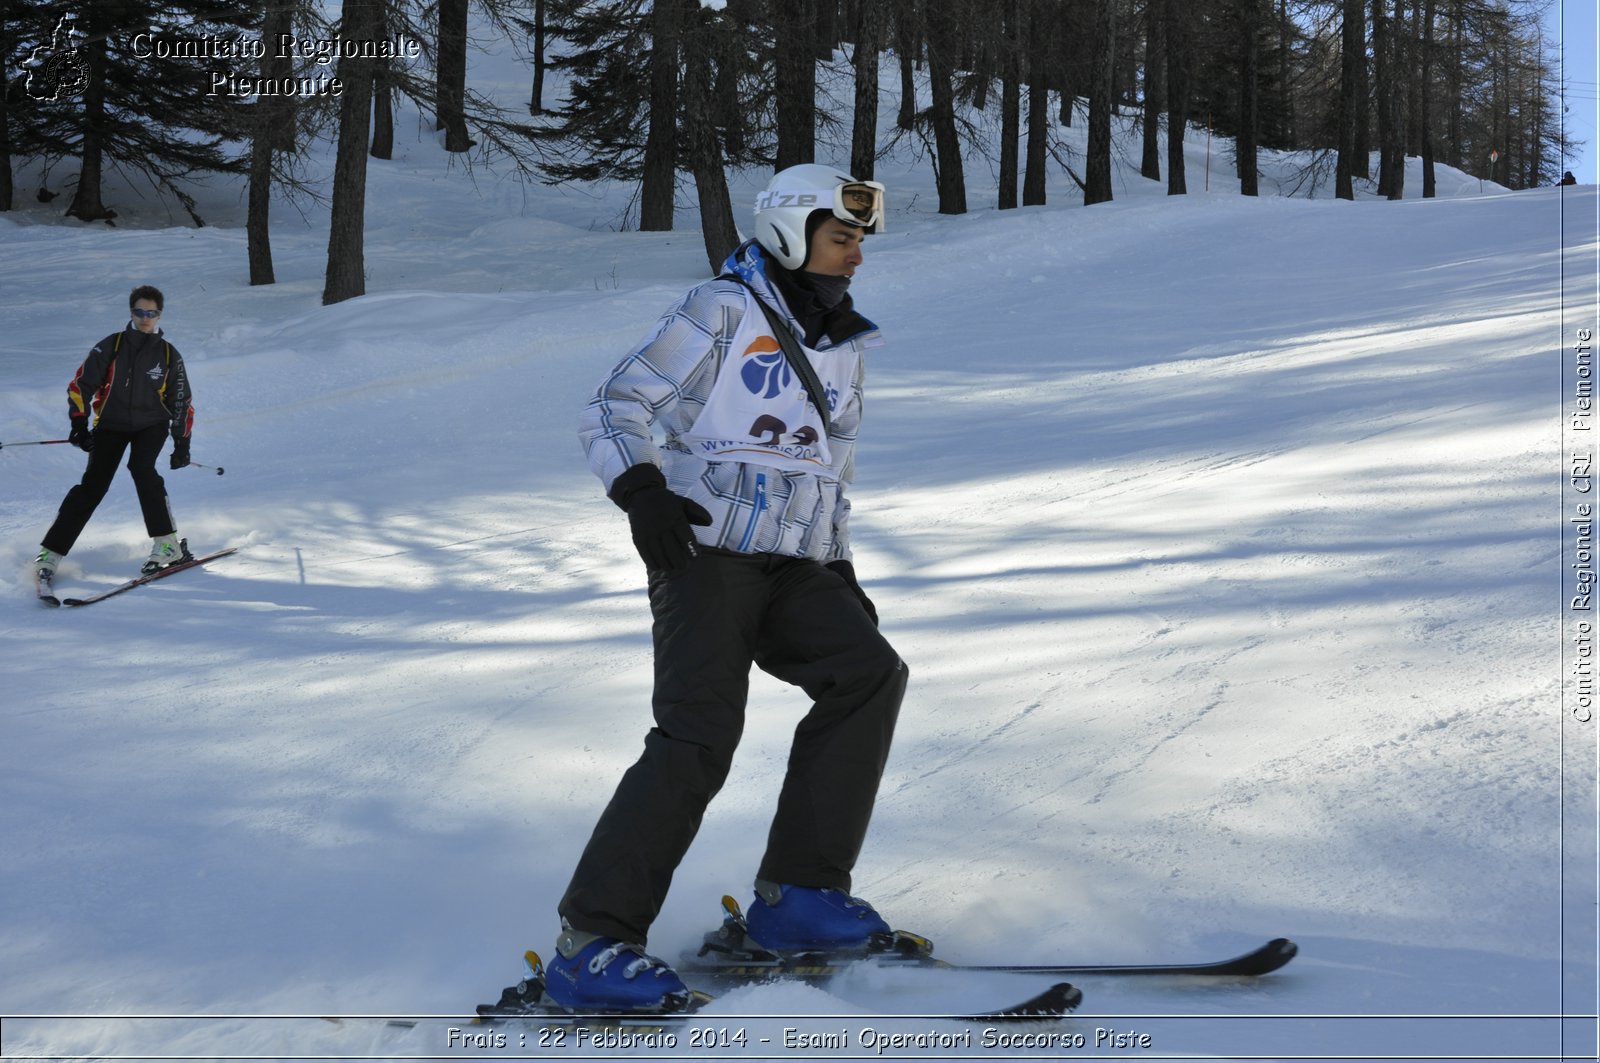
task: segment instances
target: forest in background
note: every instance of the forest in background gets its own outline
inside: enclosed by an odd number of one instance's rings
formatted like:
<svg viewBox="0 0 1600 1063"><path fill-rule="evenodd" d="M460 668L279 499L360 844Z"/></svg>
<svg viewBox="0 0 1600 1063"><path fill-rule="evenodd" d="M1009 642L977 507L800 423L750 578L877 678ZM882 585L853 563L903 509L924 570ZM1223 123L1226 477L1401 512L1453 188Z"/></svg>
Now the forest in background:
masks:
<svg viewBox="0 0 1600 1063"><path fill-rule="evenodd" d="M680 190L693 190L712 269L738 240L725 174L732 167L791 165L816 159L818 131L849 132L851 173L870 179L877 158L908 141L932 163L941 214L967 211L967 160L988 138L974 123L992 114L1001 131L995 165L999 208L1044 204L1047 172L1068 172L1087 205L1112 199L1113 120L1132 122L1141 133L1140 174L1185 195L1184 138L1214 132L1229 139L1240 194L1257 195L1260 151L1303 152L1303 194L1433 196L1436 163L1519 189L1557 182L1570 151L1560 120L1562 87L1540 19L1544 4L1522 0L662 0L378 0L251 2L105 0L87 5L13 0L0 15L0 53L7 76L0 97L0 211L13 209L16 171L32 162L45 177L38 198L69 194L65 216L115 224L102 184L107 166L136 176L184 205L196 225L206 224L184 184L213 173L247 179L251 283L273 283L269 220L274 199L303 194L331 213L324 303L364 294L362 243L367 158L389 158L402 99L433 120L446 148L472 165L511 168L537 181L637 181L637 228L670 231ZM527 98L513 102L473 87L468 60L472 48L508 45L527 57ZM338 144L332 179L308 172L306 146L326 137ZM854 100L848 111L819 108L819 78L848 78L825 98ZM1058 130L1085 123L1087 150L1069 149ZM1422 189L1405 188L1406 157L1421 158Z"/></svg>

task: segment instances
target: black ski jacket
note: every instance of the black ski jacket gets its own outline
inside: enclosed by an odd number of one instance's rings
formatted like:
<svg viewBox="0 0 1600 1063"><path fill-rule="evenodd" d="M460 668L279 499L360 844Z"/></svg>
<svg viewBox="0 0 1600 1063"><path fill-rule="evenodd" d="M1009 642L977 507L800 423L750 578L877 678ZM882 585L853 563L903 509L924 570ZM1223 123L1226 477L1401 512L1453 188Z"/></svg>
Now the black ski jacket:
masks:
<svg viewBox="0 0 1600 1063"><path fill-rule="evenodd" d="M94 426L132 433L166 422L174 440L189 437L194 414L185 367L181 356L160 331L150 335L138 331L131 322L123 331L107 336L93 347L68 386L69 415L74 418L94 415Z"/></svg>

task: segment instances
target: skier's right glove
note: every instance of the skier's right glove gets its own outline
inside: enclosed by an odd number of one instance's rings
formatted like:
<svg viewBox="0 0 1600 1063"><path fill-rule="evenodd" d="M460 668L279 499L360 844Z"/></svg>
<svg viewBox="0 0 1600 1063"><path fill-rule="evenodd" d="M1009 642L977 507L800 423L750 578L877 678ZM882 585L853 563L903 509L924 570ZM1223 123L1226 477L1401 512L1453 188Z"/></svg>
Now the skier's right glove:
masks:
<svg viewBox="0 0 1600 1063"><path fill-rule="evenodd" d="M87 417L72 417L70 421L71 425L68 442L82 450L88 452L92 450L93 442L92 434L89 427L89 421Z"/></svg>
<svg viewBox="0 0 1600 1063"><path fill-rule="evenodd" d="M628 514L634 545L647 567L654 570L672 571L686 566L697 553L696 539L691 525L710 526L713 522L709 513L697 503L669 490L659 468L649 463L642 463L628 469L613 482L608 496Z"/></svg>

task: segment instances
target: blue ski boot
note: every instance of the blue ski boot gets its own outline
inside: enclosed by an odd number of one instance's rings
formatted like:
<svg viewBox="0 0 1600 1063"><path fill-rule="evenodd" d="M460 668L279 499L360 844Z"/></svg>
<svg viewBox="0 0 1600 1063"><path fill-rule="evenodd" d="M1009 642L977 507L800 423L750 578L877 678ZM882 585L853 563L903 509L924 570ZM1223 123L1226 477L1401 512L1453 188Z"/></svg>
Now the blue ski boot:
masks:
<svg viewBox="0 0 1600 1063"><path fill-rule="evenodd" d="M799 951L848 951L866 949L874 936L892 934L888 925L869 904L839 889L792 886L757 880L755 899L746 915L747 932L750 939L766 950L777 953L791 953Z"/></svg>
<svg viewBox="0 0 1600 1063"><path fill-rule="evenodd" d="M692 995L672 968L657 958L647 955L639 945L568 929L558 937L556 953L545 966L545 996L556 1005L574 1013L666 1013L687 1009Z"/></svg>

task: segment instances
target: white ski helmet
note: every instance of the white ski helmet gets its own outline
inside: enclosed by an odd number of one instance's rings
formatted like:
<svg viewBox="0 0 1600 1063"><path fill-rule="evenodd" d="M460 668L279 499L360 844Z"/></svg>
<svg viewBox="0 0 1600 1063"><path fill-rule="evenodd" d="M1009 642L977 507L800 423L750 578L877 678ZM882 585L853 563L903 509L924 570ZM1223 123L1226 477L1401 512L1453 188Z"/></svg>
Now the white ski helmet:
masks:
<svg viewBox="0 0 1600 1063"><path fill-rule="evenodd" d="M858 181L843 171L822 164L799 164L777 172L755 200L756 240L786 269L799 269L808 257L808 219L814 211L828 210L843 222L877 233L884 230L884 184L874 181Z"/></svg>

